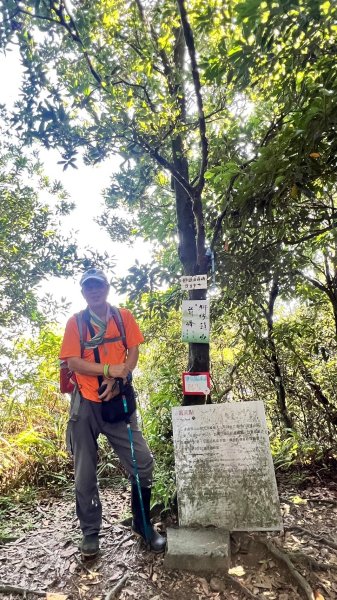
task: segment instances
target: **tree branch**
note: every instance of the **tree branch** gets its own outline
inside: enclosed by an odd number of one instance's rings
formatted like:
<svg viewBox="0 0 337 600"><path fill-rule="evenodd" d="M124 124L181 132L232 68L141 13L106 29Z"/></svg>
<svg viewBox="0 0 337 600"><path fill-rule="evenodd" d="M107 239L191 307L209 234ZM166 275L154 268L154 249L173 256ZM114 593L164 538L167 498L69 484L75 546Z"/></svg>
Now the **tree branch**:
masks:
<svg viewBox="0 0 337 600"><path fill-rule="evenodd" d="M54 24L60 25L60 22L53 18L42 15L36 14L20 8L19 6L12 18L18 14L22 14L35 18L39 20L45 20L51 23L56 23Z"/></svg>
<svg viewBox="0 0 337 600"><path fill-rule="evenodd" d="M224 201L226 205L224 209L221 214L217 218L211 243L211 248L213 251L218 236L221 229L223 219L224 219L227 213L228 208L227 204L231 195L233 188L235 182L241 173L241 171L232 176L229 185L225 194Z"/></svg>
<svg viewBox="0 0 337 600"><path fill-rule="evenodd" d="M321 291L327 294L328 294L328 288L323 284L317 280L309 276L304 274L302 271L298 270L295 271L315 287Z"/></svg>
<svg viewBox="0 0 337 600"><path fill-rule="evenodd" d="M102 82L102 78L94 67L87 51L85 50L84 45L81 39L75 23L66 5L65 0L61 0L58 8L54 1L52 4L51 10L53 10L58 17L59 20L43 15L38 14L24 10L25 9L18 8L18 12L29 16L34 19L43 20L53 23L66 29L70 36L82 49L82 53L88 65L90 71L94 78L101 86ZM64 11L69 19L68 24L64 16ZM69 26L69 23L72 27Z"/></svg>
<svg viewBox="0 0 337 600"><path fill-rule="evenodd" d="M151 99L145 85L130 82L122 78L118 79L120 80L110 82L110 85L114 85L113 86L122 84L129 87L138 88L142 90L143 90L145 96L147 101L148 105L152 111L152 112L157 113L157 112L156 108Z"/></svg>
<svg viewBox="0 0 337 600"><path fill-rule="evenodd" d="M155 70L166 77L167 82L169 91L172 97L174 97L174 86L172 78L172 70L169 64L167 56L164 50L158 43L158 37L156 32L153 26L147 22L144 9L141 0L134 0L137 7L140 17L142 23L147 30L151 40L157 51L161 59L164 71L163 73L158 67L154 66Z"/></svg>
<svg viewBox="0 0 337 600"><path fill-rule="evenodd" d="M75 22L68 8L65 0L60 0L60 8L58 12L54 7L55 11L58 15L63 25L69 33L74 41L78 43L82 48L82 52L85 59L88 65L90 71L92 75L99 84L102 85L102 78L94 67L92 63L91 59L88 53L85 49L84 44L81 38ZM74 31L71 30L63 16L62 4L65 12L68 17L72 27Z"/></svg>
<svg viewBox="0 0 337 600"><path fill-rule="evenodd" d="M58 6L52 1L52 9L58 17L59 20L39 15L27 11L19 10L32 18L43 19L62 27L67 31L71 38L81 49L82 54L86 61L92 75L99 85L99 88L103 91L107 91L103 85L103 79L94 67L90 57L85 47L76 24L68 8L65 0L61 0ZM193 193L193 188L179 173L168 160L163 157L156 148L152 148L150 144L136 133L136 142L159 164L169 171L175 179L179 182L189 195ZM136 84L132 84L124 80L120 80L114 84L121 83L127 86L141 87L149 100L147 92L144 86ZM166 60L163 67L167 69L166 75L172 75ZM139 1L137 1L138 8L141 6ZM69 20L69 22L66 21L65 14ZM153 106L151 101L150 107Z"/></svg>
<svg viewBox="0 0 337 600"><path fill-rule="evenodd" d="M282 242L286 245L296 245L304 242L319 236L321 234L336 228L337 226L337 221L334 221L332 224L320 230L317 230L300 238L296 240L286 240L288 239L278 240L279 241L273 243L272 245Z"/></svg>
<svg viewBox="0 0 337 600"><path fill-rule="evenodd" d="M39 590L34 590L17 586L12 585L1 582L0 583L0 592L6 594L19 594L25 597L28 595L34 595L41 596L45 597L47 592Z"/></svg>
<svg viewBox="0 0 337 600"><path fill-rule="evenodd" d="M198 182L196 186L196 191L201 195L205 182L204 175L207 168L208 160L208 142L206 134L206 122L203 107L203 101L201 93L201 86L200 77L196 57L196 51L192 29L189 23L185 4L185 0L177 0L182 25L186 44L189 53L191 64L191 70L198 110L198 116L201 150L201 161Z"/></svg>
<svg viewBox="0 0 337 600"><path fill-rule="evenodd" d="M143 7L140 1L141 0L135 0L135 2L139 12L140 18L143 24L145 24L145 15Z"/></svg>
<svg viewBox="0 0 337 600"><path fill-rule="evenodd" d="M147 141L142 138L139 134L135 132L136 137L136 141L150 156L156 160L156 162L162 166L170 172L174 178L185 190L191 197L193 193L193 189L191 185L185 179L174 167L167 159L160 154L157 148L151 147Z"/></svg>

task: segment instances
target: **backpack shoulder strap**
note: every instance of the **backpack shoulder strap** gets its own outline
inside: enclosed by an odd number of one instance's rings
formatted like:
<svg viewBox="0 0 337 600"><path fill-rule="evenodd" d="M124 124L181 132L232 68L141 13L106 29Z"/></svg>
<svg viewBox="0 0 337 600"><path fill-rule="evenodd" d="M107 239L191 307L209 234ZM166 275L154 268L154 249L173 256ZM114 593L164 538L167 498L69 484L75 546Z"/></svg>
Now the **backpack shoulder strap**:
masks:
<svg viewBox="0 0 337 600"><path fill-rule="evenodd" d="M85 316L85 311L81 311L75 315L76 317L77 325L79 333L80 340L81 354L81 358L82 358L84 350L84 342L87 336L87 326Z"/></svg>
<svg viewBox="0 0 337 600"><path fill-rule="evenodd" d="M121 337L121 340L126 350L128 349L127 346L125 329L123 320L120 311L117 307L113 306L111 306L111 314L114 319Z"/></svg>

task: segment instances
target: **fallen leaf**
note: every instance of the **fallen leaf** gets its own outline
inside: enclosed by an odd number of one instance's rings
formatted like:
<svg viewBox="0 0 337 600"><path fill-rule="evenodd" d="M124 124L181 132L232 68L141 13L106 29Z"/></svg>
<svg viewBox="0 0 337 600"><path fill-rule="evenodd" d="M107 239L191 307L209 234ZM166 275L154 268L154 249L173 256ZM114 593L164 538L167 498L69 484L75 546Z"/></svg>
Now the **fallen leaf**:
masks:
<svg viewBox="0 0 337 600"><path fill-rule="evenodd" d="M271 588L271 584L269 583L259 582L255 582L254 585L259 588L267 590L270 590Z"/></svg>
<svg viewBox="0 0 337 600"><path fill-rule="evenodd" d="M47 563L47 564L41 566L39 570L39 572L43 574L47 571L53 567L51 565Z"/></svg>
<svg viewBox="0 0 337 600"><path fill-rule="evenodd" d="M69 557L73 555L78 552L78 548L76 547L70 546L63 551L62 551L61 555L64 559L64 557Z"/></svg>
<svg viewBox="0 0 337 600"><path fill-rule="evenodd" d="M307 504L307 500L302 498L298 495L296 495L292 497L291 500L295 505L305 505Z"/></svg>
<svg viewBox="0 0 337 600"><path fill-rule="evenodd" d="M113 574L110 578L109 576L108 582L116 581L117 580L121 578L124 572L123 570L119 569L117 569Z"/></svg>
<svg viewBox="0 0 337 600"><path fill-rule="evenodd" d="M95 579L100 576L100 573L97 571L89 571L91 572L87 575L87 579L90 580L91 580Z"/></svg>
<svg viewBox="0 0 337 600"><path fill-rule="evenodd" d="M244 576L245 574L244 568L240 565L236 567L234 567L228 570L228 574L230 575L234 575L240 577Z"/></svg>
<svg viewBox="0 0 337 600"><path fill-rule="evenodd" d="M74 573L77 567L77 563L76 562L72 562L69 567L69 571L72 575Z"/></svg>
<svg viewBox="0 0 337 600"><path fill-rule="evenodd" d="M313 152L309 154L310 157L315 159L320 157L320 153L316 152Z"/></svg>
<svg viewBox="0 0 337 600"><path fill-rule="evenodd" d="M314 592L315 600L325 600L323 595L318 591L316 591Z"/></svg>
<svg viewBox="0 0 337 600"><path fill-rule="evenodd" d="M46 600L67 600L68 596L63 594L48 592L47 592L46 596Z"/></svg>
<svg viewBox="0 0 337 600"><path fill-rule="evenodd" d="M292 539L298 544L302 543L301 542L301 540L293 534L291 534Z"/></svg>
<svg viewBox="0 0 337 600"><path fill-rule="evenodd" d="M199 578L199 581L201 585L203 591L205 595L208 595L209 593L209 588L207 580L203 578Z"/></svg>

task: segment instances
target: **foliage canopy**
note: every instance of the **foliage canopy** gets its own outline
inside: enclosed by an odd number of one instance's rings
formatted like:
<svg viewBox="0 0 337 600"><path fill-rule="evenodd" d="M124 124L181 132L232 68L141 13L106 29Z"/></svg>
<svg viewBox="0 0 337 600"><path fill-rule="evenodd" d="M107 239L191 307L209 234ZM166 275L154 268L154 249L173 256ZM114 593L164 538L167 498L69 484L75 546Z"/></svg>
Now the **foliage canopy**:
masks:
<svg viewBox="0 0 337 600"><path fill-rule="evenodd" d="M327 0L230 0L152 1L86 0L69 4L62 0L8 1L0 3L4 17L0 38L3 49L18 42L25 71L22 93L12 118L26 142L40 140L45 146L60 149L64 168L75 166L80 148L87 163L94 163L118 152L124 161L105 193L108 211L100 220L113 238L141 236L155 242L155 265L135 265L120 286L129 292L133 308L147 317L143 325L175 372L171 380L161 360L157 371L151 354L144 364L144 389L150 386L153 412L165 396L172 399L177 392L177 372L181 367L181 347L174 333L175 313L181 298L176 282L182 268L188 275L208 269L205 251L207 244L216 252L216 275L221 294L212 304L214 400L257 398L265 400L274 437L273 443L282 465L284 437L289 436L291 453L318 452L328 455L334 443L337 421L335 375L337 318L336 169L337 79L336 52L337 6ZM208 350L190 347L189 369L208 368ZM146 364L157 374L158 387L149 385ZM128 210L128 218L120 217L120 207ZM168 288L164 293L158 289L164 281Z"/></svg>

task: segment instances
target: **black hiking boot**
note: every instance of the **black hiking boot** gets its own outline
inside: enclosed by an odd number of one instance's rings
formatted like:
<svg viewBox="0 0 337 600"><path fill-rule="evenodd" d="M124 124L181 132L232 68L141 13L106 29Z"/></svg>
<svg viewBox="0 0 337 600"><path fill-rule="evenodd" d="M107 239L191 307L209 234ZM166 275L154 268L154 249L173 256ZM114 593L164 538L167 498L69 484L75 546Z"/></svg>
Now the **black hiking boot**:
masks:
<svg viewBox="0 0 337 600"><path fill-rule="evenodd" d="M99 551L99 543L98 534L96 533L97 534L92 534L85 536L83 536L80 549L81 549L82 556L87 557L93 557L97 555Z"/></svg>
<svg viewBox="0 0 337 600"><path fill-rule="evenodd" d="M144 540L152 552L158 554L165 551L166 543L166 539L157 532L153 527L150 521L150 510L151 488L141 488L143 502L145 515L146 528L146 532L144 532L144 523L140 503L138 489L136 485L132 485L131 504L133 517L132 526L132 530Z"/></svg>

